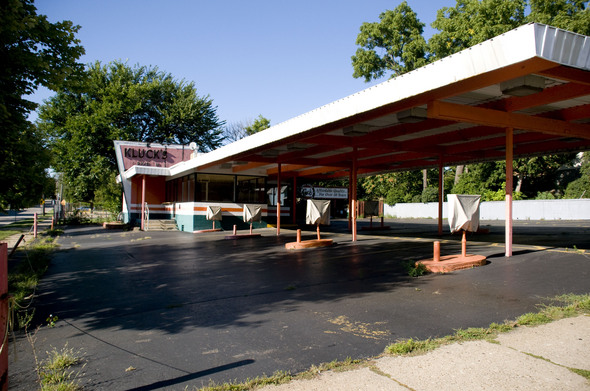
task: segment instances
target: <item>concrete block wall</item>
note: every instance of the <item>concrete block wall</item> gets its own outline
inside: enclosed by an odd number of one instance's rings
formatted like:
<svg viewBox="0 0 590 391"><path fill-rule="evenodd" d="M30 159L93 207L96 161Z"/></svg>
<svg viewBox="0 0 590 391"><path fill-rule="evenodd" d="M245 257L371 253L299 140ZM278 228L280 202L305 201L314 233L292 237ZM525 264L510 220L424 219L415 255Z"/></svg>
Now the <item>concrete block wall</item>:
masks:
<svg viewBox="0 0 590 391"><path fill-rule="evenodd" d="M590 199L569 199L567 200L531 200L513 201L513 220L590 220ZM393 216L399 218L438 218L438 203L400 203L393 205L384 205L384 212L385 216ZM480 203L480 220L505 220L505 201L492 201ZM447 202L443 203L443 218L447 218Z"/></svg>

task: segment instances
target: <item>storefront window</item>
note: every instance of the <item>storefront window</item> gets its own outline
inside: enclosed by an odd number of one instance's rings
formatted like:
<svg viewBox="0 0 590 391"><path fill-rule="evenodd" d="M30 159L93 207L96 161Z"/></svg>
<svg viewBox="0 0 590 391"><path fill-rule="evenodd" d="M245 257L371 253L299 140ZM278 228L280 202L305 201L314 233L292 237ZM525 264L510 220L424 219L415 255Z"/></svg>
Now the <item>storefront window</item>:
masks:
<svg viewBox="0 0 590 391"><path fill-rule="evenodd" d="M237 202L252 203L266 203L265 194L266 196L265 187L265 178L260 177L244 176L237 176Z"/></svg>
<svg viewBox="0 0 590 391"><path fill-rule="evenodd" d="M201 174L197 174L196 187L196 201L204 202L208 201L225 202L233 202L234 196L234 175L205 174Z"/></svg>
<svg viewBox="0 0 590 391"><path fill-rule="evenodd" d="M192 201L201 202L205 202L209 201L216 202L262 203L266 203L265 177L242 176L215 174L207 174L197 173L166 182L166 200L169 202L188 202Z"/></svg>

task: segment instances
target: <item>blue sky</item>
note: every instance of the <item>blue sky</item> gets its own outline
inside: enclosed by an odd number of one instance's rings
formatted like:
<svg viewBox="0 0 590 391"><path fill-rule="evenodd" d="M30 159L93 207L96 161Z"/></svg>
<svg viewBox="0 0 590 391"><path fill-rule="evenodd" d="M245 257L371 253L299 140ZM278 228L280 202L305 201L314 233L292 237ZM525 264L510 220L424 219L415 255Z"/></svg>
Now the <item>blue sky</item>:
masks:
<svg viewBox="0 0 590 391"><path fill-rule="evenodd" d="M401 1L366 0L362 1L345 0L335 1L309 0L288 1L274 0L227 1L183 0L35 0L37 12L48 16L51 22L70 20L81 27L78 37L86 50L82 63L124 61L131 65L157 66L161 71L172 74L175 79L194 83L200 96L208 95L212 98L220 118L230 123L253 120L260 114L269 119L273 125L359 91L370 86L361 79L354 79L351 58L357 48L355 41L362 23L378 21L379 14L387 9L394 9ZM436 11L445 6L455 6L455 0L407 0L426 27L426 38L433 34L430 24L436 17ZM41 90L30 99L40 103L52 95L51 91Z"/></svg>

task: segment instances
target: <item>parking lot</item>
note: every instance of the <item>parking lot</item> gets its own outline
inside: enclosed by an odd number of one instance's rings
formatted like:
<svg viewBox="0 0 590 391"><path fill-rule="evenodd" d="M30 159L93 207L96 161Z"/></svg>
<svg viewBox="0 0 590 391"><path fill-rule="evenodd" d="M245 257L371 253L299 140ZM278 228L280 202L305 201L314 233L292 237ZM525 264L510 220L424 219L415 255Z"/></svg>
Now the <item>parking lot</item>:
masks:
<svg viewBox="0 0 590 391"><path fill-rule="evenodd" d="M335 221L321 233L335 242L333 247L292 251L285 250L284 244L295 240L295 231L283 229L277 238L274 228L261 229L262 238L224 240L225 233L192 234L177 232L108 231L98 227L69 227L59 241L61 246L37 292L37 320L42 321L50 314L59 316L55 328L42 327L36 334L36 351L41 352L65 345L84 351L86 365L82 370L81 381L85 388L119 390L183 389L215 382L238 381L281 370L295 372L308 369L311 365L334 360L365 358L381 354L386 345L398 339L443 336L458 328L485 326L532 311L549 297L566 293L589 293L590 268L590 222L515 222L514 256L505 259L503 222L481 222L490 233L469 235L468 252L488 256L488 264L478 268L414 278L408 276L402 264L432 257L432 240L437 239L435 220L389 220L387 231L359 231L359 240L353 243L345 221ZM9 368L11 390L33 388L35 378L30 344L21 335L17 342L17 361L11 352ZM460 253L460 236L446 233L442 238L442 255ZM315 231L311 228L302 239L315 237Z"/></svg>

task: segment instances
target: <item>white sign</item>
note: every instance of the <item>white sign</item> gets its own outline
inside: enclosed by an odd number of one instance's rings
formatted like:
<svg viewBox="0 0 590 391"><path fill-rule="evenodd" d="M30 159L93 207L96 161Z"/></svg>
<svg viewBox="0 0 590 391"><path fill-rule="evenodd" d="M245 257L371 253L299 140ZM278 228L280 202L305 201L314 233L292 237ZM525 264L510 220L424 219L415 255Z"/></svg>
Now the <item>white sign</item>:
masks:
<svg viewBox="0 0 590 391"><path fill-rule="evenodd" d="M302 194L305 198L322 199L348 199L348 188L333 188L319 187L304 186L302 189Z"/></svg>

